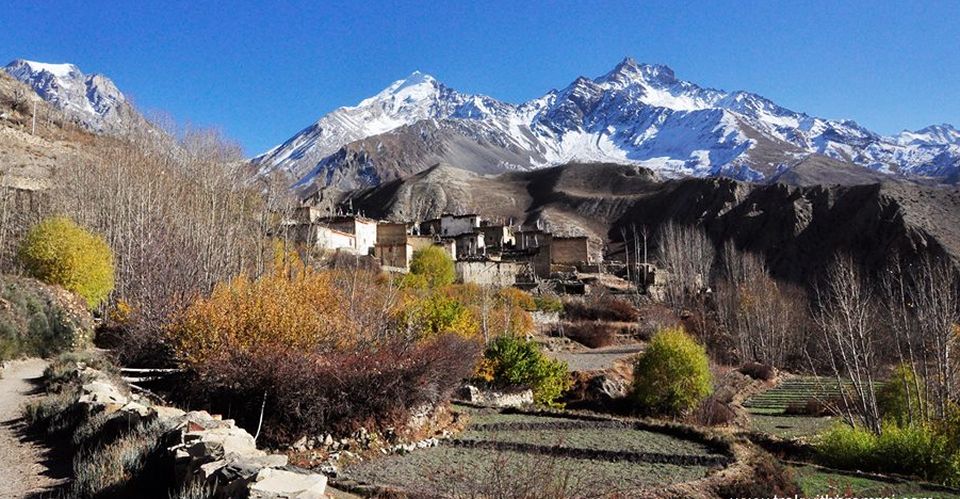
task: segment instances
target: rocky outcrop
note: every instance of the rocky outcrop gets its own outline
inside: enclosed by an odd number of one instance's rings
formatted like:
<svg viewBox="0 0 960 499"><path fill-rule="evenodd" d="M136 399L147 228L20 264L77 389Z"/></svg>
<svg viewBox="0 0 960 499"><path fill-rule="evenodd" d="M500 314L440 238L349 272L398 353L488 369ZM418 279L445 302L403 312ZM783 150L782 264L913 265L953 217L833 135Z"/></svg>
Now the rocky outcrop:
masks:
<svg viewBox="0 0 960 499"><path fill-rule="evenodd" d="M325 476L288 465L287 455L271 454L257 448L255 438L232 421L201 411L186 412L177 408L155 405L145 398L131 393L116 378L95 369L79 367L77 375L83 381L77 402L87 414L105 414L123 413L126 421L133 424L158 420L170 429L161 438L163 448L174 465L170 472L171 488L200 484L215 488L215 497L283 498L310 499L324 497L327 480Z"/></svg>

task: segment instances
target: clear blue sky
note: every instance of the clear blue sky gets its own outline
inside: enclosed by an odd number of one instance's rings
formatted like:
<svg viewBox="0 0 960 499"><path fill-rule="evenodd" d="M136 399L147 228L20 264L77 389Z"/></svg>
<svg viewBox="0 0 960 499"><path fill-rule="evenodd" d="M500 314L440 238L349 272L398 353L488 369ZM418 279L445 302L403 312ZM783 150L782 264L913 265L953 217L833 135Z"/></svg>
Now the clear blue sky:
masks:
<svg viewBox="0 0 960 499"><path fill-rule="evenodd" d="M418 69L457 89L517 103L566 85L580 75L602 75L627 54L642 62L668 64L680 78L716 88L753 90L791 109L829 118L851 118L882 134L947 122L960 126L960 1L927 2L841 1L573 2L493 1L471 2L208 2L141 1L129 2L0 1L0 65L18 57L48 62L73 62L86 72L105 73L143 109L163 109L179 120L221 128L244 146L248 154L257 154L282 141L336 107L353 104Z"/></svg>

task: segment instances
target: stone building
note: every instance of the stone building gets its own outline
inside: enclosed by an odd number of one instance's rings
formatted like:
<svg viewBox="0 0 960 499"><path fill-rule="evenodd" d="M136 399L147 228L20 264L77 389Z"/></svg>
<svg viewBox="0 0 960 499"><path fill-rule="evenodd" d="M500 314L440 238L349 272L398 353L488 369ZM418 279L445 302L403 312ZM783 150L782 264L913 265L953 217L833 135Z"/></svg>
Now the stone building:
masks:
<svg viewBox="0 0 960 499"><path fill-rule="evenodd" d="M335 217L328 217L319 219L318 222L331 229L354 235L354 249L356 253L364 255L372 254L378 240L378 223L374 220L369 219L357 216L339 216Z"/></svg>
<svg viewBox="0 0 960 499"><path fill-rule="evenodd" d="M481 221L481 217L475 214L457 215L444 214L440 218L423 221L419 225L421 235L433 235L443 237L455 237L460 235L474 232L480 227Z"/></svg>
<svg viewBox="0 0 960 499"><path fill-rule="evenodd" d="M484 257L486 253L484 233L478 231L461 234L455 237L455 252L457 260Z"/></svg>
<svg viewBox="0 0 960 499"><path fill-rule="evenodd" d="M411 234L414 228L413 224L389 222L384 222L376 225L376 241L374 255L380 260L381 265L402 271L408 270L414 253L423 248L435 245L441 247L452 259L456 259L456 244L454 240L443 240L436 236Z"/></svg>
<svg viewBox="0 0 960 499"><path fill-rule="evenodd" d="M505 225L496 225L481 223L479 230L484 234L485 247L490 251L498 253L505 249L513 248L516 244L516 240L512 227Z"/></svg>
<svg viewBox="0 0 960 499"><path fill-rule="evenodd" d="M553 236L550 246L551 263L563 265L578 265L590 263L591 260L590 255L589 240L586 236L570 237L561 237Z"/></svg>
<svg viewBox="0 0 960 499"><path fill-rule="evenodd" d="M356 216L323 217L320 210L312 206L303 206L298 209L288 226L295 241L313 249L333 251L345 251L356 254L367 255L372 254L377 238L377 225L376 221Z"/></svg>
<svg viewBox="0 0 960 499"><path fill-rule="evenodd" d="M522 264L516 262L478 261L457 261L455 265L457 276L459 282L490 286L506 287L515 285L519 274L522 268Z"/></svg>

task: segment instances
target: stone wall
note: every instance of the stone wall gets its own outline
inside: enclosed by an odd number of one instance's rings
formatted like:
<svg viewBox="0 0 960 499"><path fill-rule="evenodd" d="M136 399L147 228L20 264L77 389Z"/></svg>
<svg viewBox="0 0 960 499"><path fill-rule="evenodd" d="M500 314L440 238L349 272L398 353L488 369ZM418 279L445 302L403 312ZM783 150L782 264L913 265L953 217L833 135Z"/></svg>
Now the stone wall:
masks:
<svg viewBox="0 0 960 499"><path fill-rule="evenodd" d="M377 244L382 245L397 245L406 244L407 240L407 223L379 223L376 228L376 234Z"/></svg>
<svg viewBox="0 0 960 499"><path fill-rule="evenodd" d="M455 265L458 281L465 283L471 283L481 285L489 285L501 287L508 287L516 284L517 276L520 271L520 264L513 262L481 261L458 261Z"/></svg>
<svg viewBox="0 0 960 499"><path fill-rule="evenodd" d="M585 263L590 261L588 237L553 237L551 247L551 263L558 264L574 265L580 263Z"/></svg>
<svg viewBox="0 0 960 499"><path fill-rule="evenodd" d="M129 422L147 422L158 419L171 429L160 440L163 450L174 463L170 473L170 489L174 490L201 482L209 486L216 484L216 497L283 498L316 499L325 497L327 478L322 475L288 465L287 455L273 454L257 449L254 437L230 420L202 411L186 412L180 409L152 404L144 397L133 395L115 378L95 369L80 367L77 372L77 377L83 381L77 402L88 415L121 413Z"/></svg>

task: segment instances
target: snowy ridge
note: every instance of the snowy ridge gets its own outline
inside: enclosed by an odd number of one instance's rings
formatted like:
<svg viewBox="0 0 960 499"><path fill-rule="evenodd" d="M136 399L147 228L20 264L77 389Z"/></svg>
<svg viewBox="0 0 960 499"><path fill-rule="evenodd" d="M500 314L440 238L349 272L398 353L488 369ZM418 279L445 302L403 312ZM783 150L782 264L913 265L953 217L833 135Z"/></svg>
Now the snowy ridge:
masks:
<svg viewBox="0 0 960 499"><path fill-rule="evenodd" d="M668 66L640 64L628 57L607 73L594 79L581 77L564 88L517 106L484 96L462 94L443 85L431 76L416 72L353 107L339 108L277 147L254 159L261 173L284 169L300 179L298 185L330 183L332 170L345 168L333 155L346 145L374 136L409 133L409 126L426 119L466 140L479 144L492 156L503 150L504 169L538 168L573 161L600 161L641 164L668 176L727 176L762 182L810 155L818 154L886 173L908 176L947 177L960 170L960 133L950 125L937 125L891 137L881 136L849 121L823 119L786 109L763 97L745 91L729 92L706 88L678 79ZM376 181L368 172L376 168L374 151L370 151L364 167L369 178L358 180L361 185ZM431 144L430 151L445 150L443 145ZM525 159L516 163L518 150Z"/></svg>
<svg viewBox="0 0 960 499"><path fill-rule="evenodd" d="M109 78L99 74L86 75L73 64L52 64L18 59L13 61L2 69L11 76L32 87L39 96L85 127L97 132L116 133L130 126L136 115L126 98Z"/></svg>

